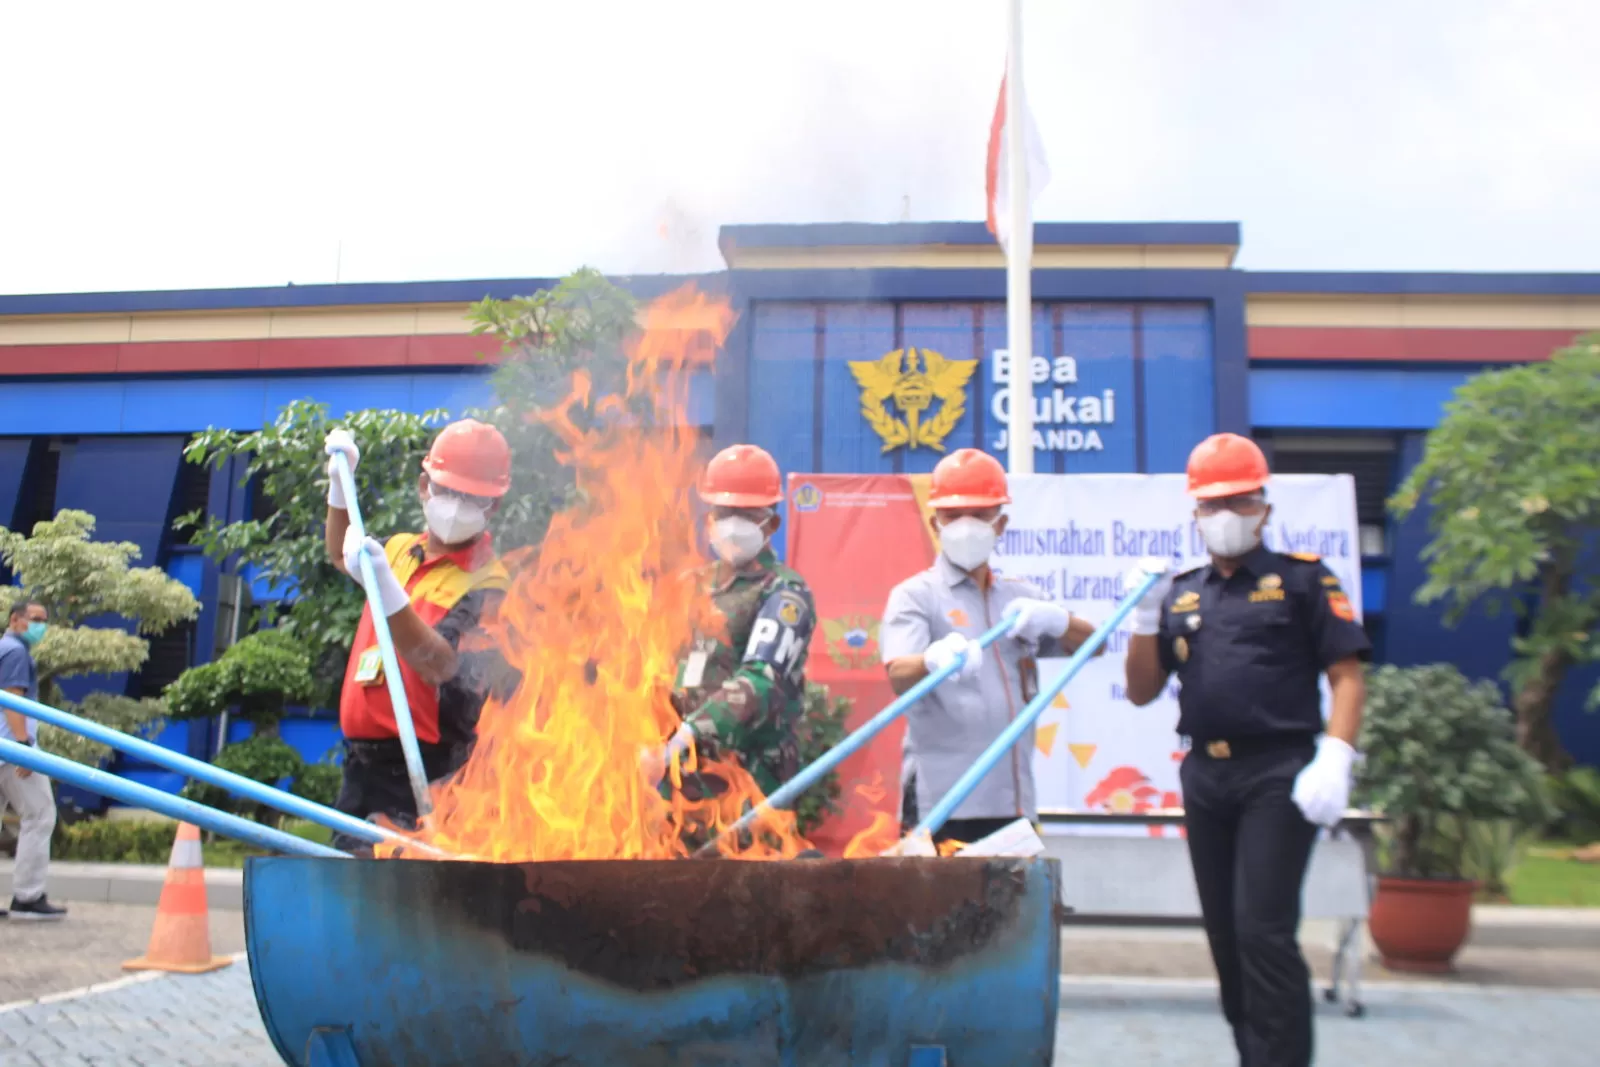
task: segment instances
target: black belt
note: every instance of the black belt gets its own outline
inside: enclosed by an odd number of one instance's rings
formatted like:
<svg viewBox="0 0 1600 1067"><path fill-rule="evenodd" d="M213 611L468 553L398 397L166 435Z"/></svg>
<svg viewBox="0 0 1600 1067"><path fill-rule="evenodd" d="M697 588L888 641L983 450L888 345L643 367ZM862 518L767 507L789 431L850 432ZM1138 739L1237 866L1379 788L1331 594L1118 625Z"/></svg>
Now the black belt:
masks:
<svg viewBox="0 0 1600 1067"><path fill-rule="evenodd" d="M1290 733L1286 734L1256 735L1224 739L1193 739L1188 755L1215 760L1239 759L1270 752L1277 752L1299 748L1314 747L1317 733Z"/></svg>

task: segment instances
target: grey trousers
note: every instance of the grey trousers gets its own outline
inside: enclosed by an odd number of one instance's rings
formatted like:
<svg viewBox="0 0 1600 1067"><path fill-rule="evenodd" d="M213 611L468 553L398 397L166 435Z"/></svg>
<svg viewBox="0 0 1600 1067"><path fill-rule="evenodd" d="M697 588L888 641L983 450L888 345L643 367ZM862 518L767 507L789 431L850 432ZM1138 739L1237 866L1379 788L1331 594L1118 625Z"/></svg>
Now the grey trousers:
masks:
<svg viewBox="0 0 1600 1067"><path fill-rule="evenodd" d="M13 874L13 898L19 902L32 902L45 893L51 840L56 821L56 807L50 779L36 772L24 777L19 775L20 767L0 763L0 801L18 813L20 824Z"/></svg>

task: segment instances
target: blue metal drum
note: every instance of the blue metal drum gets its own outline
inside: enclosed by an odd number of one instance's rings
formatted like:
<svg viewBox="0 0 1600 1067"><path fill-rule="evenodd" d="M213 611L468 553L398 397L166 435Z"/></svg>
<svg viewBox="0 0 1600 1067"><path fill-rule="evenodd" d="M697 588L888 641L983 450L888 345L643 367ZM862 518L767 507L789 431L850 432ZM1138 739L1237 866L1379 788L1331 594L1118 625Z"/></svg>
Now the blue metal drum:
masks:
<svg viewBox="0 0 1600 1067"><path fill-rule="evenodd" d="M573 861L518 864L270 858L250 859L244 876L247 937L256 998L268 1032L285 1062L296 1067L646 1067L844 1067L1043 1067L1052 1061L1059 992L1059 866L1051 859L911 858L846 861Z"/></svg>

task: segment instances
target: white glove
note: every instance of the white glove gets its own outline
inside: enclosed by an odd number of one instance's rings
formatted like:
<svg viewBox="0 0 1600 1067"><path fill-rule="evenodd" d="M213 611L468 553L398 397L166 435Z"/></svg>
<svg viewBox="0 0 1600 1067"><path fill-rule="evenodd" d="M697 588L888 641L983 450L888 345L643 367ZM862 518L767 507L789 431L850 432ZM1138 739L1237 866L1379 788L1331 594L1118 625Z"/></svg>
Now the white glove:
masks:
<svg viewBox="0 0 1600 1067"><path fill-rule="evenodd" d="M1309 823L1330 827L1337 825L1348 806L1351 786L1351 770L1356 753L1349 744L1337 738L1325 734L1319 739L1317 754L1296 778L1291 797Z"/></svg>
<svg viewBox="0 0 1600 1067"><path fill-rule="evenodd" d="M930 836L925 832L914 832L898 841L880 855L887 857L938 857L938 851Z"/></svg>
<svg viewBox="0 0 1600 1067"><path fill-rule="evenodd" d="M1064 608L1051 602L1027 598L1021 598L1011 602L1007 609L1016 611L1016 617L1007 636L1028 641L1038 641L1041 637L1060 638L1066 631L1071 619L1071 613Z"/></svg>
<svg viewBox="0 0 1600 1067"><path fill-rule="evenodd" d="M364 583L359 559L361 548L365 546L373 567L377 588L378 605L386 618L392 616L410 604L409 596L393 572L382 546L373 538L358 539L354 528L346 531L343 549L343 560L346 570L360 585Z"/></svg>
<svg viewBox="0 0 1600 1067"><path fill-rule="evenodd" d="M683 723L669 740L665 746L644 748L640 750L640 770L648 789L654 790L663 779L673 758L686 752L695 737L693 729L688 723Z"/></svg>
<svg viewBox="0 0 1600 1067"><path fill-rule="evenodd" d="M1174 576L1169 560L1159 557L1146 557L1127 573L1124 579L1124 586L1131 590L1152 574L1160 575L1159 579L1136 605L1130 615L1131 632L1136 635L1152 635L1158 633L1161 606L1171 588Z"/></svg>
<svg viewBox="0 0 1600 1067"><path fill-rule="evenodd" d="M975 641L959 633L951 633L930 645L923 654L924 664L930 674L936 673L965 653L965 660L953 675L958 681L975 675L982 665L983 650Z"/></svg>
<svg viewBox="0 0 1600 1067"><path fill-rule="evenodd" d="M325 439L325 452L329 457L326 468L329 484L327 500L329 507L339 510L348 510L348 504L341 481L336 474L333 457L335 453L342 453L346 456L351 473L353 477L360 458L360 452L351 433L343 428L336 428L328 433Z"/></svg>

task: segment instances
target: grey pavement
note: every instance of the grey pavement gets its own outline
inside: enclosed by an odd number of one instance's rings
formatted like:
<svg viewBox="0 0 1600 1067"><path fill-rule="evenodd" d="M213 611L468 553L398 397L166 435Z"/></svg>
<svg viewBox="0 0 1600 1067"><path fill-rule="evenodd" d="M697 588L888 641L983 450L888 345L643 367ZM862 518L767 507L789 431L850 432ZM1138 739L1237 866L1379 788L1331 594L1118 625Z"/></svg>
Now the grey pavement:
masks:
<svg viewBox="0 0 1600 1067"><path fill-rule="evenodd" d="M148 944L156 914L155 906L84 903L71 900L67 919L52 923L0 921L0 1004L35 998L122 978L121 962L143 955ZM245 948L242 913L213 909L208 917L212 954L228 956Z"/></svg>
<svg viewBox="0 0 1600 1067"><path fill-rule="evenodd" d="M280 1063L261 1029L244 959L210 976L148 976L65 999L0 1009L0 1067L76 1067L122 1065L173 1067L268 1067ZM1407 1067L1459 1067L1520 1061L1547 1067L1576 1067L1595 1063L1592 1031L1600 994L1385 984L1369 989L1367 1017L1352 1020L1325 1005L1318 1019L1318 1062L1336 1064L1403 1064ZM1063 980L1055 1064L1091 1067L1229 1067L1236 1062L1228 1033L1217 1012L1214 989L1201 981Z"/></svg>

